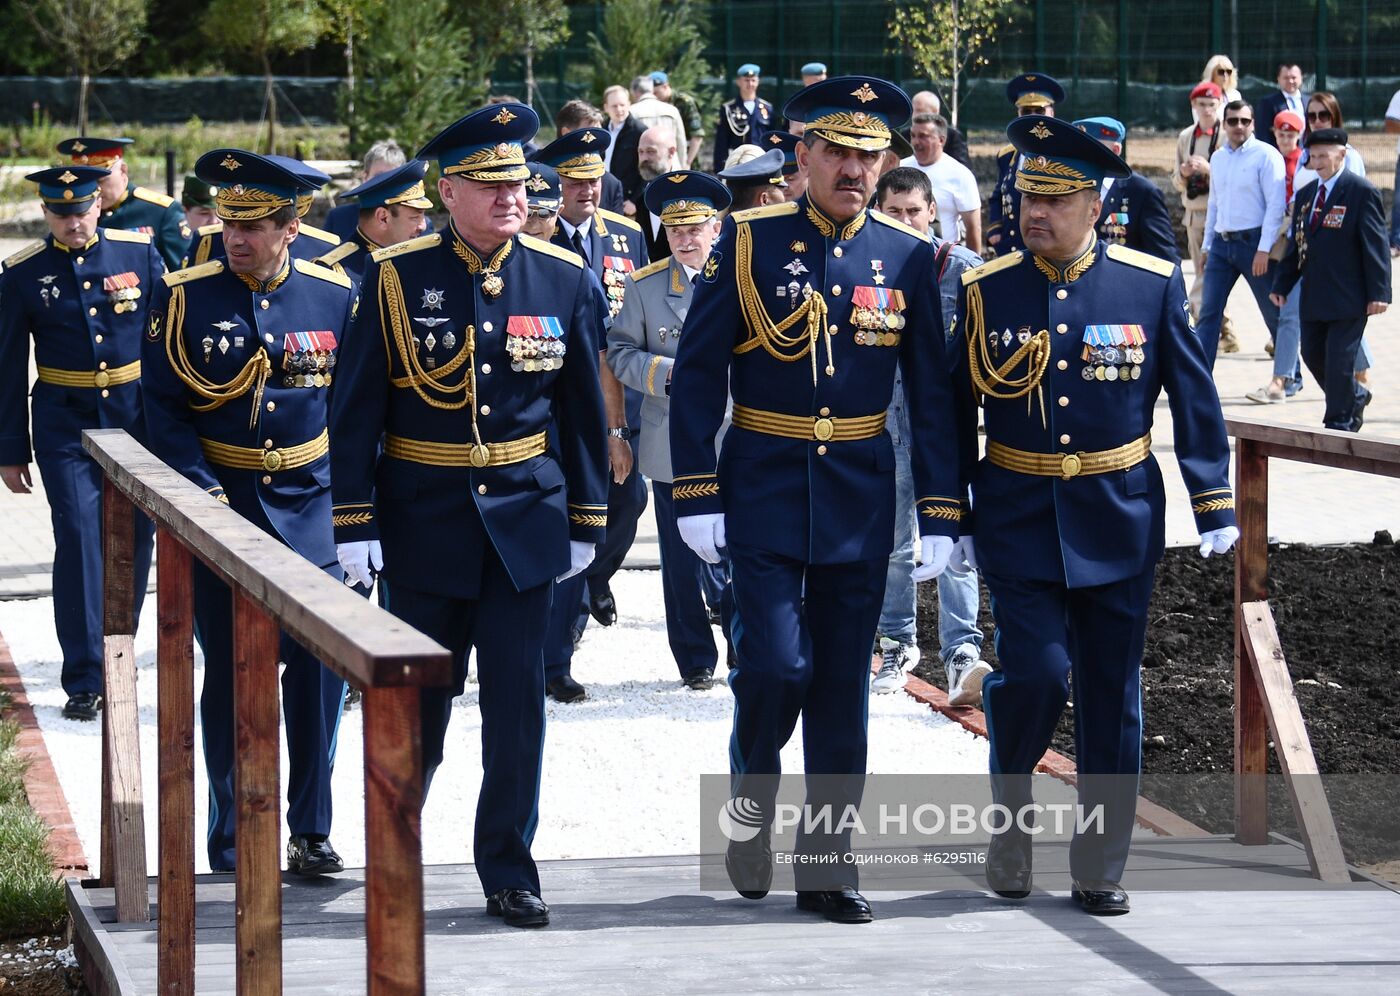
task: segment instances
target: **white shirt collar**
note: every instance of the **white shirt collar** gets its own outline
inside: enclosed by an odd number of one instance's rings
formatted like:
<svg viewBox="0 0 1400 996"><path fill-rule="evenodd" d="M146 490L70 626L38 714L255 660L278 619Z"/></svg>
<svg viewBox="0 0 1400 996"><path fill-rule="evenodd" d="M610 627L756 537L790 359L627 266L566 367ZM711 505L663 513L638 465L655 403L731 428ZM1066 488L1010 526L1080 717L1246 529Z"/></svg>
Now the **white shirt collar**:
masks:
<svg viewBox="0 0 1400 996"><path fill-rule="evenodd" d="M681 262L682 269L684 270L688 282L694 280L696 276L700 271Z"/></svg>

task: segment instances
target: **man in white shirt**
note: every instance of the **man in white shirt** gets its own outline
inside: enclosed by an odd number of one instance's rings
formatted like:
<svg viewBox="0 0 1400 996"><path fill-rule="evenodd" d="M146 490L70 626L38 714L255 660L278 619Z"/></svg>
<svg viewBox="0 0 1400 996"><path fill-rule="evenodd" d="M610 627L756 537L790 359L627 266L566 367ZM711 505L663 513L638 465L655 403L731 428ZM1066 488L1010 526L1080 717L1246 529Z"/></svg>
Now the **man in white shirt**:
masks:
<svg viewBox="0 0 1400 996"><path fill-rule="evenodd" d="M655 97L653 77L649 73L634 78L630 83L631 113L645 128L663 127L670 130L675 150L687 149L687 142L685 128L680 114L676 107ZM684 168L678 154L673 153L671 160L667 165L668 171Z"/></svg>
<svg viewBox="0 0 1400 996"><path fill-rule="evenodd" d="M1392 257L1400 257L1400 196L1397 196L1392 206L1389 237L1390 249ZM1400 134L1400 89L1393 94L1385 114L1384 126L1386 134ZM1395 190L1400 193L1400 143L1397 147L1396 180Z"/></svg>
<svg viewBox="0 0 1400 996"><path fill-rule="evenodd" d="M1264 125L1258 129L1257 138L1271 146L1277 147L1272 131L1272 122L1280 111L1291 111L1306 120L1307 97L1302 91L1302 70L1298 64L1284 60L1278 66L1277 78L1278 90L1261 99L1256 110L1259 121Z"/></svg>
<svg viewBox="0 0 1400 996"><path fill-rule="evenodd" d="M1243 275L1250 287L1272 338L1276 331L1280 309L1269 299L1274 265L1268 255L1281 226L1286 203L1286 167L1280 152L1254 137L1254 110L1247 101L1235 100L1226 105L1224 119L1226 139L1210 158L1210 186L1203 249L1206 258L1201 310L1196 330L1213 368L1224 306L1237 279Z"/></svg>
<svg viewBox="0 0 1400 996"><path fill-rule="evenodd" d="M911 139L914 155L903 160L900 165L918 168L929 177L942 236L945 241L963 243L975 253L980 253L981 237L981 200L975 177L968 168L944 152L948 129L947 121L938 114L920 113L912 118Z"/></svg>

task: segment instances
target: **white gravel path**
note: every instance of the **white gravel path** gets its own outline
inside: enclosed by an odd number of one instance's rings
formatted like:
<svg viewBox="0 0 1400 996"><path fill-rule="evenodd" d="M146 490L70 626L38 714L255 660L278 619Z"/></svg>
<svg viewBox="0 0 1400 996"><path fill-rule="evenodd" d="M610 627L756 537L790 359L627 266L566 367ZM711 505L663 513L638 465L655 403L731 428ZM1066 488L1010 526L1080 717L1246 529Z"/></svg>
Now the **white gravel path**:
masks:
<svg viewBox="0 0 1400 996"><path fill-rule="evenodd" d="M592 625L574 660L573 674L590 689L588 701L574 705L549 704L540 823L533 853L540 859L695 853L699 847L699 774L724 772L733 699L724 685L702 694L682 689L666 641L659 572L627 570L612 583L623 620L607 630ZM52 625L52 599L0 602L0 626L24 681L89 860L95 863L99 854L100 726L65 721L59 713L66 699L59 683L61 657ZM905 695L871 696L869 770L881 773L984 773L987 769L987 743ZM468 863L479 782L479 721L473 684L454 708L444 764L435 778L424 819L425 863ZM350 866L364 864L361 711L346 714L339 733L333 841ZM156 691L154 597L148 597L136 643L149 854L155 867L155 803ZM207 796L201 759L196 762L197 869L208 870L202 846ZM800 729L782 756L786 770L801 770ZM202 659L196 655L196 689L202 684Z"/></svg>

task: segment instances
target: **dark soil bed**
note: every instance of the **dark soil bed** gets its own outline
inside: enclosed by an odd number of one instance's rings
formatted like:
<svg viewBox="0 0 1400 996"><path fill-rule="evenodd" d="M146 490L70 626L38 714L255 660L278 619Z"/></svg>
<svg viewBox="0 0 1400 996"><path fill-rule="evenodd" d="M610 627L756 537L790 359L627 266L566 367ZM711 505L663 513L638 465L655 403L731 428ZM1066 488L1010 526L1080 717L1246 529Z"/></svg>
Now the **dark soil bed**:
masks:
<svg viewBox="0 0 1400 996"><path fill-rule="evenodd" d="M1269 600L1311 741L1349 859L1362 864L1400 857L1400 548L1383 532L1370 544L1319 547L1300 545L1270 546ZM1194 548L1170 549L1158 569L1143 664L1144 753L1142 794L1212 831L1227 832L1233 827L1233 556L1202 560ZM937 653L936 588L921 584L918 609L923 659L915 673L941 688L947 683ZM1298 838L1283 783L1270 780L1270 828ZM1065 709L1052 747L1071 758L1075 753L1071 709ZM983 588L984 659L997 666L991 617ZM1270 771L1279 770L1271 750Z"/></svg>

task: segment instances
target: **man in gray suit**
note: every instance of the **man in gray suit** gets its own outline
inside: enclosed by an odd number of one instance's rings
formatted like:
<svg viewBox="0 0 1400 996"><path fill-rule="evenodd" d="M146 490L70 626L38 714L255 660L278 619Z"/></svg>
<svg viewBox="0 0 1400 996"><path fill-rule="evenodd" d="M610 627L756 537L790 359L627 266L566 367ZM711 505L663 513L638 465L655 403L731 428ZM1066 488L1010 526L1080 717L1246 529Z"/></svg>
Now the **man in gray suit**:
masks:
<svg viewBox="0 0 1400 996"><path fill-rule="evenodd" d="M647 212L660 219L672 255L628 275L624 302L607 337L607 364L622 383L643 393L639 469L653 484L669 642L685 687L697 690L711 689L718 656L705 603L717 608L725 576L703 561L680 539L672 498L672 473L668 425L670 379L682 329L692 299L694 279L704 265L720 229L719 215L732 201L727 187L706 173L682 170L663 174L645 187L644 199Z"/></svg>

